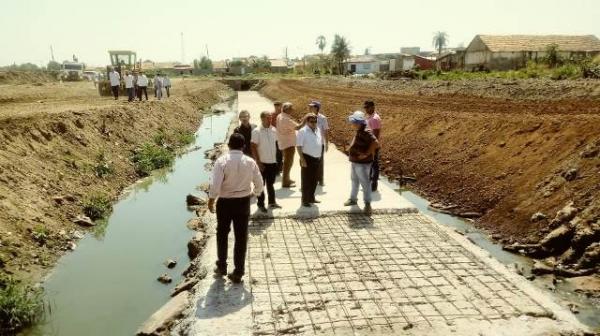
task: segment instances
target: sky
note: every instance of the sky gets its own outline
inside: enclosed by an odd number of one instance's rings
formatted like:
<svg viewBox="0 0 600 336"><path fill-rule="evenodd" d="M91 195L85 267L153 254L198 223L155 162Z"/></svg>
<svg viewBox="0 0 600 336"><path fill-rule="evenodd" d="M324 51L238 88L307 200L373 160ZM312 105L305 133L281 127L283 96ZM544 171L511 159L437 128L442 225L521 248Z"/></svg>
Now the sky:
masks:
<svg viewBox="0 0 600 336"><path fill-rule="evenodd" d="M109 63L108 50L123 49L136 51L139 57L157 62L176 61L189 63L194 59L206 55L206 46L211 59L218 60L251 55L283 58L287 46L289 58L320 52L314 43L318 35L326 36L328 52L335 33L348 38L353 54L363 54L367 47L372 53L399 52L400 47L420 46L422 50L432 50L432 36L437 31L445 31L449 36L450 46L467 45L476 34L593 34L600 37L600 0L429 0L425 1L381 0L358 1L342 0L306 0L298 1L274 0L230 0L224 1L188 0L147 0L143 1L105 0L2 0L0 15L0 65L29 62L44 66L50 59L50 45L54 50L55 59L60 62L69 59L75 54L80 61L92 66L103 66ZM184 50L182 55L182 34Z"/></svg>

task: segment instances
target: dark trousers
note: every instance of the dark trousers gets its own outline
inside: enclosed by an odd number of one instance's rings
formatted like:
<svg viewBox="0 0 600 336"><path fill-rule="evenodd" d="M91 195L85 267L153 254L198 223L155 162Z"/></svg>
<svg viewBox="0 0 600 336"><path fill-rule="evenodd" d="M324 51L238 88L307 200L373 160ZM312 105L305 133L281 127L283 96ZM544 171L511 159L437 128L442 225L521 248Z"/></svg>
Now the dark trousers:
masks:
<svg viewBox="0 0 600 336"><path fill-rule="evenodd" d="M244 274L245 263L248 235L248 226L250 211L250 197L242 198L219 198L216 203L217 231L216 235L217 239L217 256L218 254L217 266L222 269L227 269L228 241L228 237L232 222L235 237L234 250L234 273L240 276Z"/></svg>
<svg viewBox="0 0 600 336"><path fill-rule="evenodd" d="M320 161L318 173L318 183L322 185L323 185L324 181L324 159L325 151L325 147L323 144L322 149L322 153L323 153L321 158Z"/></svg>
<svg viewBox="0 0 600 336"><path fill-rule="evenodd" d="M134 88L132 87L130 88L126 88L126 89L128 96L128 101L130 102L134 101Z"/></svg>
<svg viewBox="0 0 600 336"><path fill-rule="evenodd" d="M320 158L316 158L306 154L303 154L306 163L306 167L301 167L301 183L302 199L302 203L309 203L315 200L315 194L318 182L318 174L320 161Z"/></svg>
<svg viewBox="0 0 600 336"><path fill-rule="evenodd" d="M268 196L268 204L270 205L276 203L275 198L275 192L274 185L276 177L278 170L277 163L267 164L263 163L264 169L261 173L265 184ZM257 204L260 208L265 206L264 200L265 202L265 193L264 190L258 198Z"/></svg>
<svg viewBox="0 0 600 336"><path fill-rule="evenodd" d="M371 181L372 189L376 189L378 185L378 181L380 172L379 159L380 161L380 151L378 148L375 153L374 158L371 169L370 176Z"/></svg>
<svg viewBox="0 0 600 336"><path fill-rule="evenodd" d="M111 86L111 89L115 100L117 100L119 95L119 86L117 85L115 86Z"/></svg>
<svg viewBox="0 0 600 336"><path fill-rule="evenodd" d="M139 87L138 88L138 97L139 101L142 101L142 93L144 94L146 101L148 100L147 87L145 86L141 86Z"/></svg>
<svg viewBox="0 0 600 336"><path fill-rule="evenodd" d="M167 97L170 97L170 86L166 86L165 89L166 89Z"/></svg>
<svg viewBox="0 0 600 336"><path fill-rule="evenodd" d="M283 156L282 151L279 149L278 144L276 141L276 159L278 171L279 174L282 171L283 167Z"/></svg>

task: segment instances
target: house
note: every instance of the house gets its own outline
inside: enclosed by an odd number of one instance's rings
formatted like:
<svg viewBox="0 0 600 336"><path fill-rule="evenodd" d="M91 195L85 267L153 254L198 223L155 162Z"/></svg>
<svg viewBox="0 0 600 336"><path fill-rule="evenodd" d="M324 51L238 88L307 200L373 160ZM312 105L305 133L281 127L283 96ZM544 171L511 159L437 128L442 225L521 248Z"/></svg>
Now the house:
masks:
<svg viewBox="0 0 600 336"><path fill-rule="evenodd" d="M270 67L270 71L274 73L285 73L289 71L289 67L287 61L284 59L270 59L271 66Z"/></svg>
<svg viewBox="0 0 600 336"><path fill-rule="evenodd" d="M423 57L418 55L403 54L395 58L390 60L389 71L400 71L416 69L417 68L421 70L429 70L435 68L435 60L431 58L427 57Z"/></svg>
<svg viewBox="0 0 600 336"><path fill-rule="evenodd" d="M436 58L436 68L445 71L460 69L464 69L464 63L466 48L456 48L458 49L450 50L444 52Z"/></svg>
<svg viewBox="0 0 600 336"><path fill-rule="evenodd" d="M400 52L402 54L415 55L419 55L421 51L420 48L421 47L401 47Z"/></svg>
<svg viewBox="0 0 600 336"><path fill-rule="evenodd" d="M213 73L215 73L224 74L229 72L229 69L228 64L226 60L221 60L223 61L214 61L212 64L212 69Z"/></svg>
<svg viewBox="0 0 600 336"><path fill-rule="evenodd" d="M380 71L380 61L373 56L369 55L359 56L353 57L349 59L345 62L346 67L346 71L347 71L353 74L366 74L378 72Z"/></svg>
<svg viewBox="0 0 600 336"><path fill-rule="evenodd" d="M465 70L472 70L484 69L491 70L507 70L523 68L529 60L539 60L546 56L546 51L549 45L556 44L560 55L564 58L571 59L581 59L587 57L593 57L600 54L600 41L595 35L580 35L576 36L560 35L476 35L467 48L465 54Z"/></svg>

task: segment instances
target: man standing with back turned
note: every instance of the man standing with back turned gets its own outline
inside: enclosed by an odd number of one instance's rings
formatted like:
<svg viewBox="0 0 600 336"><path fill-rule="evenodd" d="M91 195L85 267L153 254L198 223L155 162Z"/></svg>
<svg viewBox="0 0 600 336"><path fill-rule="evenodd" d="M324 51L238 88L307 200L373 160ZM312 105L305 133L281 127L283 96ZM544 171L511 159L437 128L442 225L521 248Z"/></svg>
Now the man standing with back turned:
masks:
<svg viewBox="0 0 600 336"><path fill-rule="evenodd" d="M277 118L277 135L278 145L283 155L283 165L282 188L288 188L295 187L295 181L290 179L290 172L293 165L296 142L296 131L299 125L292 118L291 114L293 111L293 107L292 103L287 102L282 105L282 111Z"/></svg>
<svg viewBox="0 0 600 336"><path fill-rule="evenodd" d="M235 236L234 255L234 271L227 276L234 283L241 283L244 273L248 234L248 226L250 211L250 199L252 194L259 196L263 190L263 182L259 168L253 159L243 154L245 140L242 134L234 133L230 137L228 142L229 152L217 159L213 171L212 183L209 193L208 209L211 213L215 213L215 199L219 198L216 203L217 229L217 252L218 258L214 272L218 277L227 274L228 237L232 221Z"/></svg>

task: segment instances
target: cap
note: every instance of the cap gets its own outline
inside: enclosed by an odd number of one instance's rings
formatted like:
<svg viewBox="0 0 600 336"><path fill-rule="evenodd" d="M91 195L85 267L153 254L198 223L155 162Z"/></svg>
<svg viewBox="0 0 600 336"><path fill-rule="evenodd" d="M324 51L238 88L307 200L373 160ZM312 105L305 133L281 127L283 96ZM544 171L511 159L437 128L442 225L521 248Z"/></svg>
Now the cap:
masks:
<svg viewBox="0 0 600 336"><path fill-rule="evenodd" d="M375 105L375 103L371 100L366 100L363 105L363 107L374 107Z"/></svg>
<svg viewBox="0 0 600 336"><path fill-rule="evenodd" d="M317 107L317 109L320 109L321 105L321 103L319 101L313 100L307 105L313 107Z"/></svg>
<svg viewBox="0 0 600 336"><path fill-rule="evenodd" d="M349 122L354 123L361 124L365 124L366 122L364 113L361 111L356 111L348 117Z"/></svg>

